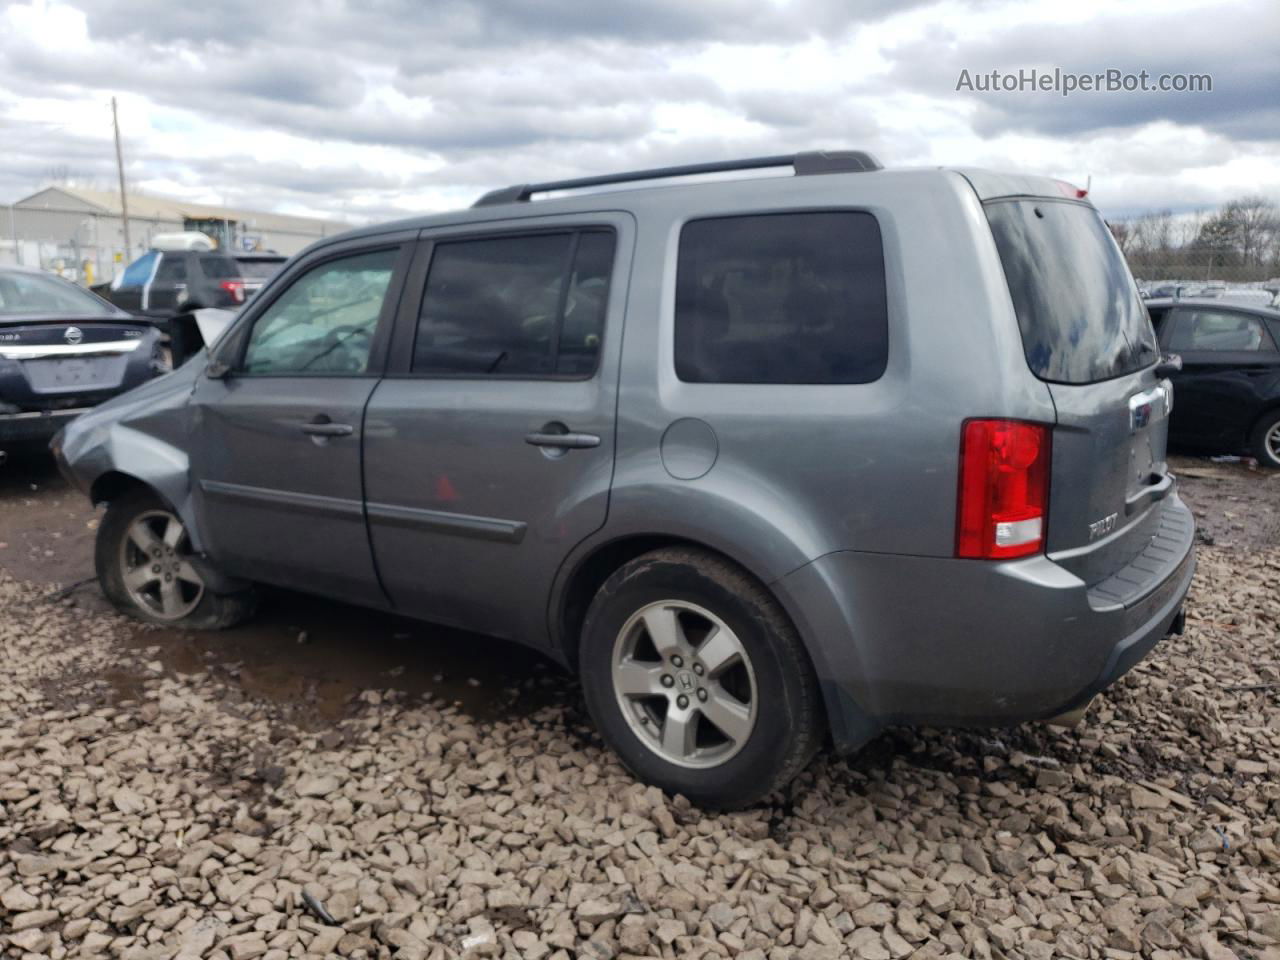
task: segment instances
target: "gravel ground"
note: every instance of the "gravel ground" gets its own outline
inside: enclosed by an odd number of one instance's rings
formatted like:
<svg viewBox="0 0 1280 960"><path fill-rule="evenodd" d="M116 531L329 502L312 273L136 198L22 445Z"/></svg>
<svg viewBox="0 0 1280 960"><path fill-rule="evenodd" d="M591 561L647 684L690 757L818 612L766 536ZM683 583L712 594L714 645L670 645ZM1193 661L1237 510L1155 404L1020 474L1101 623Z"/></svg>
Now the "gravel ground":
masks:
<svg viewBox="0 0 1280 960"><path fill-rule="evenodd" d="M573 685L533 662L523 679L483 680L501 686L504 710L457 705L454 689L404 683L404 675L437 668L412 660L406 670L365 669L353 700L327 712L295 709L304 691L245 683L246 663L210 655L215 643L142 628L103 609L92 587L61 596L0 559L0 642L6 669L0 680L0 952L7 956L286 958L291 956L609 958L622 956L779 958L1102 957L1280 958L1280 549L1244 547L1249 536L1218 537L1201 551L1186 636L1172 639L1094 705L1082 726L1067 732L1036 725L991 732L891 731L851 760L820 757L783 797L745 814L710 815L633 782L593 734ZM1278 492L1268 475L1238 472L1240 503L1202 492L1230 533L1236 512L1247 534ZM289 648L304 675L315 648L289 637ZM0 502L0 543L17 520L7 497ZM21 553L37 562L43 548L33 533Z"/></svg>

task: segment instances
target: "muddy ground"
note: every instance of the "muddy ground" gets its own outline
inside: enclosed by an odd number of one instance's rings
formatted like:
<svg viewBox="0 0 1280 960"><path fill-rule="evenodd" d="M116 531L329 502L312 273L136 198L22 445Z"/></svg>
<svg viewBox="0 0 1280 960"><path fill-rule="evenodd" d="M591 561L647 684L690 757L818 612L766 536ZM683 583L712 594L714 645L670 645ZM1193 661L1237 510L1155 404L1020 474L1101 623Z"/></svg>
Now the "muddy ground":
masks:
<svg viewBox="0 0 1280 960"><path fill-rule="evenodd" d="M255 624L211 637L140 627L107 609L90 577L96 513L40 459L0 466L0 924L0 957L248 960L311 956L435 958L712 957L779 960L1104 957L1161 960L1280 960L1280 553L1276 540L1280 480L1242 465L1178 459L1184 496L1200 516L1203 544L1184 637L1172 638L1093 705L1081 727L966 732L890 730L854 758L819 757L788 791L743 814L709 814L635 783L593 733L573 682L536 656L511 645L293 594L276 594Z"/></svg>
<svg viewBox="0 0 1280 960"><path fill-rule="evenodd" d="M309 596L273 590L253 623L214 635L139 628L130 642L140 647L160 646L159 656L170 670L189 673L202 668L216 671L249 696L272 699L293 721L316 727L339 721L359 691L379 686L397 689L411 696L434 695L484 718L512 707L522 695L532 706L538 699L519 683L532 674L549 677L555 668L550 662L521 646ZM93 581L93 541L101 513L59 475L48 457L27 457L0 466L0 567L16 579L70 590L71 601L97 613L110 609ZM119 682L128 688L130 681L121 675Z"/></svg>

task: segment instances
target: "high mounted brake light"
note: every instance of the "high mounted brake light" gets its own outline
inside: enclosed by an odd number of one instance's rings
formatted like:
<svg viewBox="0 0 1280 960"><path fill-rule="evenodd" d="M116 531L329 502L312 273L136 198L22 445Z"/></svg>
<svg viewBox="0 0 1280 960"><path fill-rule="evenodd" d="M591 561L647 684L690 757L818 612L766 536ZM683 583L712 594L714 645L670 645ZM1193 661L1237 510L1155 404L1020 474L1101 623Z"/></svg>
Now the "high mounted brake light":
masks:
<svg viewBox="0 0 1280 960"><path fill-rule="evenodd" d="M1065 196L1074 199L1084 199L1088 194L1088 190L1077 186L1066 181L1058 180L1057 182L1060 192Z"/></svg>
<svg viewBox="0 0 1280 960"><path fill-rule="evenodd" d="M966 421L962 429L957 517L956 555L961 558L1005 559L1035 554L1044 549L1049 486L1050 428L1042 424L996 419L975 419Z"/></svg>

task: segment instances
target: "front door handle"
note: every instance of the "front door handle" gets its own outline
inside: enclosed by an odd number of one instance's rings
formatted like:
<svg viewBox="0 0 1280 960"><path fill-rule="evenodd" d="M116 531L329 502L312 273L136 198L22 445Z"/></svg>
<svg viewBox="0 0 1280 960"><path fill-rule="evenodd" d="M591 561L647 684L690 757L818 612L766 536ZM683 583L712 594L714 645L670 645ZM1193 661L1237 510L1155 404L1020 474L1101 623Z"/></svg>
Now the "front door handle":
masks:
<svg viewBox="0 0 1280 960"><path fill-rule="evenodd" d="M354 431L353 425L329 422L328 420L319 422L309 422L302 425L302 431L312 436L325 437L331 437L350 436Z"/></svg>
<svg viewBox="0 0 1280 960"><path fill-rule="evenodd" d="M525 435L525 442L531 445L542 447L552 447L566 449L586 449L598 447L602 441L599 436L588 434L567 432L563 433L541 432L533 432Z"/></svg>

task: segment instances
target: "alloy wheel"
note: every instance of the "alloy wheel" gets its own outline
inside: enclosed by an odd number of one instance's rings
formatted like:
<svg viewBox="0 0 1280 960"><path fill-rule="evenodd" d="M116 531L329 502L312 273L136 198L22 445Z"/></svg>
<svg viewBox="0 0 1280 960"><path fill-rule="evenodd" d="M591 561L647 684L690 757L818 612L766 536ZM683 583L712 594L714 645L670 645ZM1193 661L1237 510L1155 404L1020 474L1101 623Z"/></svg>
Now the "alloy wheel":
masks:
<svg viewBox="0 0 1280 960"><path fill-rule="evenodd" d="M740 639L724 621L706 609L686 601L666 600L646 605L627 620L613 644L612 677L616 699L631 729L642 742L665 761L684 767L705 768L720 765L739 752L748 741L756 723L758 698L756 682L749 656Z"/></svg>
<svg viewBox="0 0 1280 960"><path fill-rule="evenodd" d="M196 609L204 594L204 582L190 562L192 551L185 527L174 514L163 510L150 510L138 516L129 527L121 547L121 570L124 586L130 598L137 606L156 619L175 621L183 618Z"/></svg>

